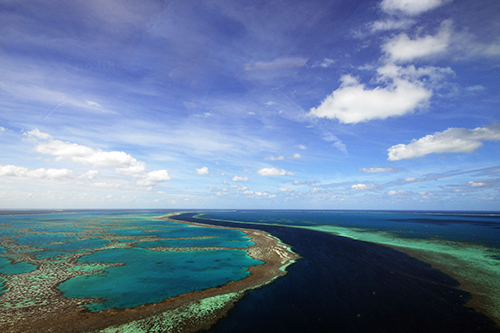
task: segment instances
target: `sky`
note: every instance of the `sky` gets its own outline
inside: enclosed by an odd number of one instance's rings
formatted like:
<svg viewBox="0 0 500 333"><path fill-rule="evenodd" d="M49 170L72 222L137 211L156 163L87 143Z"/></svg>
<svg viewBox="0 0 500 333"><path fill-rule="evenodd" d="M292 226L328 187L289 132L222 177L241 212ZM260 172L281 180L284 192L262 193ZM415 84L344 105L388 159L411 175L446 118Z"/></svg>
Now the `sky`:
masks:
<svg viewBox="0 0 500 333"><path fill-rule="evenodd" d="M30 1L0 0L0 209L154 208L177 209L358 209L419 210L500 210L500 2L496 0L384 0L204 1L64 0Z"/></svg>

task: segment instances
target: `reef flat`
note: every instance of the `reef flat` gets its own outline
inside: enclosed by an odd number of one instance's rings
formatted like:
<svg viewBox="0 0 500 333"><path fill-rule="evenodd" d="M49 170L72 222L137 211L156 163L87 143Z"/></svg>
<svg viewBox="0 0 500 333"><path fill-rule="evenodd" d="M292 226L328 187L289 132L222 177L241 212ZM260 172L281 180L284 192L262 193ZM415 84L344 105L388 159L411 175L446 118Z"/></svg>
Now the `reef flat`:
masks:
<svg viewBox="0 0 500 333"><path fill-rule="evenodd" d="M2 285L0 297L0 332L120 332L193 332L209 328L227 313L247 290L264 285L285 274L285 267L300 257L277 239L262 231L242 228L225 228L196 223L182 223L170 221L167 215L153 221L146 227L121 226L120 221L93 224L92 219L64 229L63 225L55 223L64 232L54 233L50 222L45 221L43 229L28 219L18 219L15 230L4 225L0 246L2 256L10 260L10 264L27 263L33 265L15 274L6 274L0 270ZM195 290L147 304L123 308L112 307L97 311L107 303L99 298L68 297L61 286L71 281L95 277L128 266L122 262L82 260L113 249L130 249L155 253L201 253L205 252L220 253L224 251L243 251L249 255L248 268L242 278L199 290ZM239 232L249 240L234 239L233 243L240 247L215 246L212 241L218 237L211 234L208 229L219 229L223 234ZM189 237L165 237L167 228L176 229L172 235L181 236L183 231L177 229L180 224L198 230L203 230L205 235ZM196 244L212 246L160 246L172 242L184 242L190 239ZM220 245L233 241L221 239ZM158 245L147 247L141 244Z"/></svg>

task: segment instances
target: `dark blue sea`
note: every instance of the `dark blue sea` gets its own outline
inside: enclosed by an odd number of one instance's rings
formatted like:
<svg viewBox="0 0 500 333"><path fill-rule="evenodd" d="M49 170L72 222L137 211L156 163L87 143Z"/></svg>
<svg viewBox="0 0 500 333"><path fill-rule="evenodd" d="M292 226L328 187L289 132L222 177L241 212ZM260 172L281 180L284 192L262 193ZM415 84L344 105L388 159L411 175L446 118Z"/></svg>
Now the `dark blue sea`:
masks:
<svg viewBox="0 0 500 333"><path fill-rule="evenodd" d="M381 231L406 239L428 239L440 242L459 242L488 247L494 251L498 250L500 238L500 215L493 213L354 212L254 211L213 212L200 214L188 213L176 217L180 219L234 227L244 227L264 230L279 238L304 258L289 267L287 275L264 287L249 292L210 332L500 332L494 321L464 305L472 296L458 287L458 282L422 261L388 247L338 236L323 232L293 227L297 226L316 227L320 225L335 225L347 228L362 228L368 232Z"/></svg>

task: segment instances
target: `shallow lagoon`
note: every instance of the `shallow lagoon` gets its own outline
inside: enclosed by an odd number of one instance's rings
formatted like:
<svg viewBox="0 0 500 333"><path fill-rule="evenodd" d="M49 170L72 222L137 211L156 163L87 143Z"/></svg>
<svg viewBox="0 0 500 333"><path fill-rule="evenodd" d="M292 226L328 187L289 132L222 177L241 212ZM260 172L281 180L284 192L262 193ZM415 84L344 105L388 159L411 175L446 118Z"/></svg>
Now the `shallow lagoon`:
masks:
<svg viewBox="0 0 500 333"><path fill-rule="evenodd" d="M160 302L169 297L222 285L233 280L240 280L248 275L247 267L261 262L248 257L245 251L235 250L199 251L175 252L157 252L144 249L113 249L101 251L83 257L77 262L82 263L96 263L101 262L124 263L124 266L106 268L103 273L76 277L62 283L59 287L65 297L74 298L105 298L104 302L92 304L85 306L92 311L105 310L114 307L121 309L146 304Z"/></svg>
<svg viewBox="0 0 500 333"><path fill-rule="evenodd" d="M252 244L243 232L231 230L189 226L179 223L154 219L163 213L150 211L143 213L124 211L93 211L50 214L10 215L0 215L0 222L2 233L0 248L0 281L6 281L17 275L27 273L37 268L30 262L40 260L48 267L80 272L85 275L73 277L57 286L65 298L97 298L103 301L84 305L92 312L112 308L125 308L162 301L169 297L222 285L230 281L242 279L248 275L248 267L263 263L249 257L245 249ZM146 248L158 246L190 248L190 251L175 252L155 251ZM14 258L20 262L11 265L9 258ZM230 247L235 249L216 249L220 247ZM75 255L80 259L70 259ZM108 264L119 264L112 267Z"/></svg>

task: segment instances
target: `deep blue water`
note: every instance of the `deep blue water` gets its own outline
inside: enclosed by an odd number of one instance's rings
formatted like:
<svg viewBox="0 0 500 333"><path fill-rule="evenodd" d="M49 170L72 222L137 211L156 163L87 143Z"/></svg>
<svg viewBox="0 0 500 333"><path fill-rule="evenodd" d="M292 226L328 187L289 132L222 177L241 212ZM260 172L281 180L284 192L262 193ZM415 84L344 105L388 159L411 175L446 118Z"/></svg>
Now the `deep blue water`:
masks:
<svg viewBox="0 0 500 333"><path fill-rule="evenodd" d="M399 237L414 238L431 238L470 242L500 248L500 213L452 212L426 212L368 211L364 212L358 211L239 211L223 212L211 211L202 213L203 218L236 221L297 226L337 225L336 226L362 228L392 232Z"/></svg>
<svg viewBox="0 0 500 333"><path fill-rule="evenodd" d="M227 316L214 326L210 332L500 332L491 319L463 305L471 298L468 293L457 288L458 282L434 269L430 265L390 248L310 230L260 224L244 226L268 231L290 246L304 258L288 267L288 274L269 285L249 292ZM297 220L315 225L319 219L324 223L326 213L319 217L311 212L288 213L280 223L294 224ZM275 223L274 217L281 216L282 212L246 212L242 215L248 221ZM346 225L355 226L352 221L357 219L359 223L393 230L372 218L364 222L361 215L341 214ZM245 220L237 213L224 213L208 212L205 216L237 220ZM410 226L423 224L418 222L406 222L398 221L404 214L393 215L388 224L398 224ZM185 214L178 218L202 222L207 220L193 218L193 214ZM216 221L210 223L227 226L241 226L241 224ZM425 232L419 231L421 237L427 237ZM256 221L252 219L256 216L261 217ZM463 237L459 233L452 237ZM480 223L491 221L487 218ZM305 215L307 219L301 220Z"/></svg>

